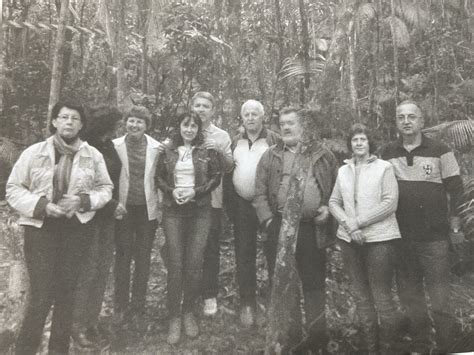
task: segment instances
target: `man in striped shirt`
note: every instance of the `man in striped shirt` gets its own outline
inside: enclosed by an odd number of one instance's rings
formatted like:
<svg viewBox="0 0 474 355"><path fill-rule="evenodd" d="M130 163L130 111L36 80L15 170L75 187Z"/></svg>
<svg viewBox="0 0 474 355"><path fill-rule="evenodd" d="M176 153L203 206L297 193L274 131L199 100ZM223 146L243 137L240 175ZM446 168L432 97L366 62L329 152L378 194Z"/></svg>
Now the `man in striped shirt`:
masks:
<svg viewBox="0 0 474 355"><path fill-rule="evenodd" d="M393 164L399 185L399 199L397 218L402 236L398 271L398 291L402 305L406 308L410 321L410 332L413 337L413 351L429 351L429 336L431 327L424 290L429 294L438 350L446 351L452 338L455 321L450 308L450 272L448 258L448 236L450 231L457 232L460 228L460 219L457 214L458 203L462 194L462 184L459 167L452 151L446 145L423 136L421 131L424 125L424 119L420 108L415 102L404 101L396 108L396 123L401 139L386 146L382 153L382 158L389 161Z"/></svg>

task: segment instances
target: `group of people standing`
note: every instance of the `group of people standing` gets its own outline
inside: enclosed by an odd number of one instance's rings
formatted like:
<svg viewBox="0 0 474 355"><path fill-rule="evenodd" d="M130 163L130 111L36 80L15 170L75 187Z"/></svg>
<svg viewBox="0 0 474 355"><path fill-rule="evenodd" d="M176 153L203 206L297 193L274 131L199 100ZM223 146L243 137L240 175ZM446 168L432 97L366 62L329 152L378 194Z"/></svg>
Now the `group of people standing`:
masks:
<svg viewBox="0 0 474 355"><path fill-rule="evenodd" d="M232 140L228 133L213 124L216 102L209 92L197 92L192 99L191 110L177 117L172 135L166 145L145 134L152 117L146 108L133 106L124 116L126 135L112 140L122 115L117 109L104 106L92 108L87 116L81 106L60 102L54 107L50 124L51 137L26 149L15 165L7 184L7 202L22 215L18 223L25 225L25 259L30 281L30 298L15 350L17 354L34 354L38 349L49 309L54 305L49 349L51 354L68 354L70 335L80 347L93 347L105 342L97 327L108 274L115 256L114 312L120 319L144 313L152 247L158 222L158 210L162 209L162 225L166 242L160 251L167 269L167 304L169 315L168 344L177 344L183 335L195 338L199 333L199 323L195 316L196 302L202 296L204 314L212 317L218 310L219 245L224 207L233 225L240 304L239 319L242 326L248 328L255 324L257 283L256 271L257 233L265 236L263 245L271 283L274 272L280 231L291 179L297 168L306 167L301 219L297 229L296 264L302 287L306 338L303 342L302 314L283 345L286 352L326 352L328 340L325 313L326 249L338 239L359 317L364 350L373 353L388 351L404 331L409 331L413 339L411 351L429 351L431 324L424 289L429 295L438 351L446 351L453 338L454 320L450 307L448 248L448 231L461 229L457 208L462 189L459 168L452 152L443 144L424 137L421 132L424 122L420 107L414 102L402 102L396 109L396 123L401 139L384 147L380 159L375 154L375 143L367 126L354 124L346 140L353 157L338 169L337 159L324 145L309 135L307 118L296 108L284 108L279 115L280 134L264 127L264 106L256 100L248 100L241 107L242 129ZM396 272L399 299L406 315L399 314L392 293L392 280Z"/></svg>

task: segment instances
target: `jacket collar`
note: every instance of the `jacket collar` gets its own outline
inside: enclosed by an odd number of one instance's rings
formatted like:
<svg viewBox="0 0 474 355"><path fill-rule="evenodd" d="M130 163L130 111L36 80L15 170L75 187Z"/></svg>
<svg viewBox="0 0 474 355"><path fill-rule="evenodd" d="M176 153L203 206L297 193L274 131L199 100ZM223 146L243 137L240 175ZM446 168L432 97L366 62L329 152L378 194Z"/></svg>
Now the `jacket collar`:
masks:
<svg viewBox="0 0 474 355"><path fill-rule="evenodd" d="M367 161L367 164L369 164L373 162L378 159L376 155L370 155ZM354 158L349 158L351 159L345 159L344 162L346 164L354 166L355 165L355 161Z"/></svg>
<svg viewBox="0 0 474 355"><path fill-rule="evenodd" d="M256 140L263 138L266 139L268 134L265 126L263 126L262 129L259 134ZM243 134L242 132L242 139L249 139L248 136L246 128Z"/></svg>
<svg viewBox="0 0 474 355"><path fill-rule="evenodd" d="M152 148L158 148L160 143L155 140L150 136L146 134L144 134L147 141L147 145ZM125 143L125 139L127 135L126 133L126 135L119 137L113 140L114 144L117 146L119 146Z"/></svg>

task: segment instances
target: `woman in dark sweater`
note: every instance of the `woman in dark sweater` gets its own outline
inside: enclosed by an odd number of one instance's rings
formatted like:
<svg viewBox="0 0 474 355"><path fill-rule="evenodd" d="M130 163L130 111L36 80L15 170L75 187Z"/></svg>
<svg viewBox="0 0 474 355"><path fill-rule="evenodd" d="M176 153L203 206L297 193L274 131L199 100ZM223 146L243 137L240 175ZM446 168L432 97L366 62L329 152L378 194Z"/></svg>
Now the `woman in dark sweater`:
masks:
<svg viewBox="0 0 474 355"><path fill-rule="evenodd" d="M166 239L168 255L168 276L167 285L168 307L170 317L169 332L167 340L169 344L175 344L179 341L181 332L181 315L186 335L190 337L197 337L199 329L193 314L193 309L196 299L199 295L202 264L210 224L211 212L211 192L219 185L221 178L221 159L216 151L203 148L202 121L196 113L185 113L179 117L175 131L177 133L170 145L160 156L156 171L156 185L163 191L163 227Z"/></svg>
<svg viewBox="0 0 474 355"><path fill-rule="evenodd" d="M73 318L73 338L79 347L90 347L103 346L107 343L106 338L100 338L97 326L107 280L113 258L115 227L114 213L120 213L118 207L118 187L121 168L121 162L111 140L115 134L117 123L123 115L115 108L107 106L98 106L90 110L88 129L82 137L102 154L109 174L114 186L111 201L102 209L97 212L93 222L97 225L96 232L92 237L90 248L85 258L85 264L79 276L79 282L75 295L75 302Z"/></svg>

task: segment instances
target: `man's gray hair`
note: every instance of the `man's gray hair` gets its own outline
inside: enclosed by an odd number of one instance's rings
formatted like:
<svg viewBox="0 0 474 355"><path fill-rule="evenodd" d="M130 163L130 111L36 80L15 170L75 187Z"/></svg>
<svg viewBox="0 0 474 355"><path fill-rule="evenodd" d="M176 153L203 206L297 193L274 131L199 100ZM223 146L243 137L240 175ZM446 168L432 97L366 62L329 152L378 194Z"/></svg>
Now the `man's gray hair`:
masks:
<svg viewBox="0 0 474 355"><path fill-rule="evenodd" d="M259 111L260 111L263 116L264 114L264 106L260 102L256 100L250 99L251 100L247 100L241 107L241 115L243 114L244 110L245 109L246 109L250 106L256 106Z"/></svg>

